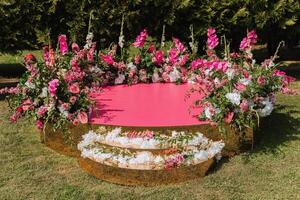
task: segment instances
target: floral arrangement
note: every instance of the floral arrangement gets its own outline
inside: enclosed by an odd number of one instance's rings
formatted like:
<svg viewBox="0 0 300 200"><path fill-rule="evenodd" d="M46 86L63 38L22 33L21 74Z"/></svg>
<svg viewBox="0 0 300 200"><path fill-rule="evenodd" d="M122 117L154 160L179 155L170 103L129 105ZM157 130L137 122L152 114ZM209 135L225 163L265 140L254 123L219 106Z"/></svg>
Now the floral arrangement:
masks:
<svg viewBox="0 0 300 200"><path fill-rule="evenodd" d="M166 82L168 83L172 82L177 83L187 82L187 71L189 58L189 54L187 49L177 38L173 38L173 45L166 51L162 50L159 46L149 39L147 30L145 29L136 37L135 41L131 45L134 49L135 54L126 58L122 55L128 55L128 49L123 49L123 42L120 47L123 53L120 58L116 53L117 46L115 46L106 54L101 54L101 59L105 72L104 83L111 84L125 84L148 83Z"/></svg>
<svg viewBox="0 0 300 200"><path fill-rule="evenodd" d="M252 52L253 46L257 41L257 34L253 31L249 32L245 38L240 42L240 52L235 52L231 53L226 45L224 54L218 55L215 49L218 46L219 42L215 29L209 28L207 34L208 38L207 43L207 55L203 58L197 59L191 62L191 69L193 69L190 80L195 84L191 92L198 92L205 96L196 101L195 105L203 108L203 112L199 116L199 120L209 120L213 125L217 125L223 130L223 125L228 124L233 127L240 130L249 127L255 126L260 117L269 116L273 109L275 101L275 92L279 91L285 94L295 95L296 91L288 88L289 84L295 79L278 70L277 65L273 63L277 53L272 57L259 64L253 58Z"/></svg>
<svg viewBox="0 0 300 200"><path fill-rule="evenodd" d="M24 65L27 69L16 88L6 88L1 90L1 93L10 93L9 104L15 111L10 120L15 123L21 116L33 116L36 120L36 125L38 129L44 129L47 122L51 122L55 129L61 127L68 121L76 125L80 123L88 123L88 116L90 101L88 96L90 92L97 83L94 77L97 73L96 64L95 43L92 43L92 39L89 34L87 38L87 43L84 49L80 49L76 43L72 43L72 51L68 47L66 35L60 35L58 38L58 47L56 51L50 46L43 47L43 62L38 62L34 55L30 54L25 55L24 60Z"/></svg>
<svg viewBox="0 0 300 200"><path fill-rule="evenodd" d="M96 140L98 143L125 148L142 149L161 149L172 148L174 147L179 148L183 147L187 145L192 146L196 146L200 144L208 145L208 138L204 137L202 133L198 132L194 133L182 131L176 131L174 130L167 134L165 133L160 133L148 130L140 131L122 131L122 127L118 127L111 130L108 130L103 127L101 127L95 131L90 131L88 134L94 135L97 134L97 138Z"/></svg>
<svg viewBox="0 0 300 200"><path fill-rule="evenodd" d="M119 43L106 51L97 53L96 45L93 41L93 34L89 33L86 38L86 44L82 50L76 43L71 44L73 50L69 50L66 36L61 34L58 38L58 47L56 51L49 45L44 47L43 62L39 62L31 53L24 57L24 65L28 70L16 88L3 88L0 92L13 94L10 103L15 112L10 119L14 122L23 115L35 116L36 124L39 129L43 129L48 121L53 123L55 128L62 126L65 122L70 121L75 125L88 122L88 115L91 102L88 95L92 91L100 91L100 87L106 85L167 82L178 83L191 83L195 87L189 92L199 92L203 97L196 101L195 105L204 109L199 115L199 120L209 120L214 125L218 125L221 129L225 123L240 130L255 126L257 120L261 117L267 116L272 112L275 101L275 94L278 90L285 94L295 94L296 92L288 88L289 84L295 79L278 70L274 62L276 55L259 64L253 59L252 50L254 45L257 41L257 34L253 31L249 32L240 45L240 52L230 52L225 40L225 51L221 55L215 50L220 42L215 29L209 28L207 34L207 55L202 58L195 58L194 43L190 44L192 54L177 38L173 38L170 48L164 48L164 41L159 45L152 41L145 29L136 37L135 41L125 48L125 43L122 28L119 39Z"/></svg>
<svg viewBox="0 0 300 200"><path fill-rule="evenodd" d="M224 146L224 143L220 141L213 142L202 136L202 139L198 140L196 145L187 145L181 148L171 148L163 150L159 153L155 153L148 151L142 149L138 151L132 151L127 147L122 148L120 147L112 146L102 143L104 137L90 130L87 134L83 135L83 140L78 144L78 148L81 152L81 156L106 165L115 166L122 168L132 169L149 170L171 169L185 165L186 166L198 164L219 156L221 151ZM110 137L114 137L115 133L119 133L121 131L116 129L111 132L109 137L107 134L106 140Z"/></svg>

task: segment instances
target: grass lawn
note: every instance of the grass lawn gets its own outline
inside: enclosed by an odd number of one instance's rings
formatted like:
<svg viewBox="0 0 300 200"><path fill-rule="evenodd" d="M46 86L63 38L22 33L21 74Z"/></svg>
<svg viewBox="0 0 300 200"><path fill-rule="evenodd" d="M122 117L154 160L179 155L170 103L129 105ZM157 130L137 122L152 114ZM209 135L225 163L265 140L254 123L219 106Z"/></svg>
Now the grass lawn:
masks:
<svg viewBox="0 0 300 200"><path fill-rule="evenodd" d="M278 94L278 104L273 114L263 124L260 131L261 139L253 151L236 156L228 160L224 159L204 178L175 185L154 187L150 188L144 187L129 187L112 184L102 181L90 176L79 168L76 159L71 158L60 155L41 144L38 134L30 120L24 119L13 125L9 121L9 112L6 102L0 100L0 199L56 199L60 200L67 199L155 199L235 199L258 200L289 199L293 200L300 199L300 95L289 97ZM299 63L289 70L289 74L297 76L297 82L292 85L300 91L300 67Z"/></svg>

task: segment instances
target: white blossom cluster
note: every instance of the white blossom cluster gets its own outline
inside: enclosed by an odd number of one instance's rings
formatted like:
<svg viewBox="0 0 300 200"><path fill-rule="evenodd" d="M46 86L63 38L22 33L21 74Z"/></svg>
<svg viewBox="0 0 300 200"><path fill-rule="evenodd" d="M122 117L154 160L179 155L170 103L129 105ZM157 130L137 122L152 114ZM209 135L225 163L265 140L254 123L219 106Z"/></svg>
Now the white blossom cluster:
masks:
<svg viewBox="0 0 300 200"><path fill-rule="evenodd" d="M163 169L166 161L170 158L175 156L179 154L184 155L189 155L189 158L184 160L184 165L193 165L201 163L215 157L219 157L221 151L225 145L222 141L213 142L206 138L202 134L198 136L193 138L188 144L186 149L180 153L175 153L170 155L158 154L153 154L152 152L143 150L134 152L130 154L126 154L122 153L117 154L113 151L103 151L103 149L99 143L104 141L107 139L108 141L113 140L121 140L127 141L121 136L117 136L121 133L121 128L115 128L105 136L98 134L93 131L89 131L87 134L83 135L83 140L78 144L78 148L81 152L81 156L106 165L117 166L121 168L134 169ZM172 133L173 137L181 133L176 131ZM154 142L153 144L149 145L149 147L156 147L157 144ZM134 140L134 142L140 141L142 146L143 140ZM189 145L200 145L198 146L188 146ZM133 140L127 138L127 140ZM141 137L136 139L142 139ZM94 144L98 143L98 145ZM121 138L123 139L116 139Z"/></svg>

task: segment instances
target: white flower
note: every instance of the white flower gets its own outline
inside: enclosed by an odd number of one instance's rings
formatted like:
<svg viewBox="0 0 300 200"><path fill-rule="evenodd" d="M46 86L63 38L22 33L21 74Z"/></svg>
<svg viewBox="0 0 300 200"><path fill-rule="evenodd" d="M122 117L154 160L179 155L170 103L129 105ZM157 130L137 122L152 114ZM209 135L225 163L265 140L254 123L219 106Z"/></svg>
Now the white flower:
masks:
<svg viewBox="0 0 300 200"><path fill-rule="evenodd" d="M121 35L120 34L118 44L122 49L124 46L124 37L125 36Z"/></svg>
<svg viewBox="0 0 300 200"><path fill-rule="evenodd" d="M123 83L125 79L125 75L121 74L118 74L118 76L115 80L115 84L122 84Z"/></svg>
<svg viewBox="0 0 300 200"><path fill-rule="evenodd" d="M40 95L38 96L42 98L43 98L47 97L48 91L47 87L43 87L45 88L42 88L42 91Z"/></svg>
<svg viewBox="0 0 300 200"><path fill-rule="evenodd" d="M176 82L181 76L179 71L175 68L174 68L172 72L171 71L169 75L170 81L171 82Z"/></svg>
<svg viewBox="0 0 300 200"><path fill-rule="evenodd" d="M152 76L152 82L155 83L156 83L160 81L160 77L159 77L158 73L154 72Z"/></svg>
<svg viewBox="0 0 300 200"><path fill-rule="evenodd" d="M251 77L247 78L243 78L239 80L239 82L247 86L248 85L252 82L251 79Z"/></svg>
<svg viewBox="0 0 300 200"><path fill-rule="evenodd" d="M127 66L130 70L134 70L134 71L138 68L131 62L130 63L129 62Z"/></svg>
<svg viewBox="0 0 300 200"><path fill-rule="evenodd" d="M263 100L265 101L262 101L262 103L265 107L261 109L258 109L258 112L260 116L264 117L270 115L273 110L273 104L269 99L269 97L268 97Z"/></svg>
<svg viewBox="0 0 300 200"><path fill-rule="evenodd" d="M231 103L236 105L240 105L240 101L241 97L239 93L233 92L235 93L227 93L225 96Z"/></svg>
<svg viewBox="0 0 300 200"><path fill-rule="evenodd" d="M205 115L207 119L212 119L212 118L214 114L214 113L210 111L212 110L208 107L205 107Z"/></svg>
<svg viewBox="0 0 300 200"><path fill-rule="evenodd" d="M32 83L27 81L25 84L28 88L33 89L35 89L35 85Z"/></svg>
<svg viewBox="0 0 300 200"><path fill-rule="evenodd" d="M235 74L235 70L231 68L228 68L226 72L226 76L227 75L229 80L232 80L233 79Z"/></svg>

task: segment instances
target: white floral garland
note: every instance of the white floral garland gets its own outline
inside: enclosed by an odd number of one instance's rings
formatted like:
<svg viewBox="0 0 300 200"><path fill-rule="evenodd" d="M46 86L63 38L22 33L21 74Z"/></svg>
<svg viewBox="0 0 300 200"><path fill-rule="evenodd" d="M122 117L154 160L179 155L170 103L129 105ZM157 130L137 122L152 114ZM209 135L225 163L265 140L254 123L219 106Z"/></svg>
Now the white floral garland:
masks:
<svg viewBox="0 0 300 200"><path fill-rule="evenodd" d="M95 131L91 130L86 134L82 137L88 142L90 137L96 142L117 147L127 148L140 149L154 149L169 148L173 145L179 146L177 139L185 135L191 135L187 140L181 142L185 145L192 146L196 146L200 144L204 145L208 144L209 140L202 133L198 132L194 134L188 134L183 131L177 132L179 131L172 131L172 136L161 135L160 139L154 138L156 137L151 138L147 137L136 137L132 138L122 135L122 128L114 128L113 130L109 131L104 134L98 134ZM168 144L172 140L174 144Z"/></svg>
<svg viewBox="0 0 300 200"><path fill-rule="evenodd" d="M215 157L219 157L222 149L225 145L222 141L218 141L214 142L209 140L202 135L203 139L197 139L198 143L196 145L196 140L192 140L190 144L194 144L195 146L186 145L186 148L181 152L176 152L172 154L166 155L156 155L149 151L139 151L130 153L126 153L127 149L121 148L117 148L117 152L113 149L107 150L104 146L99 143L99 141L103 141L103 135L97 134L93 131L89 131L88 133L83 136L83 140L78 144L78 148L81 152L81 156L103 164L112 166L116 166L120 168L134 169L151 170L158 170L171 167L177 167L183 165L194 165L199 164ZM119 132L118 128L109 133L115 133ZM151 142L148 144L157 144L155 143ZM111 136L113 134L107 134ZM204 144L201 143L203 140Z"/></svg>

